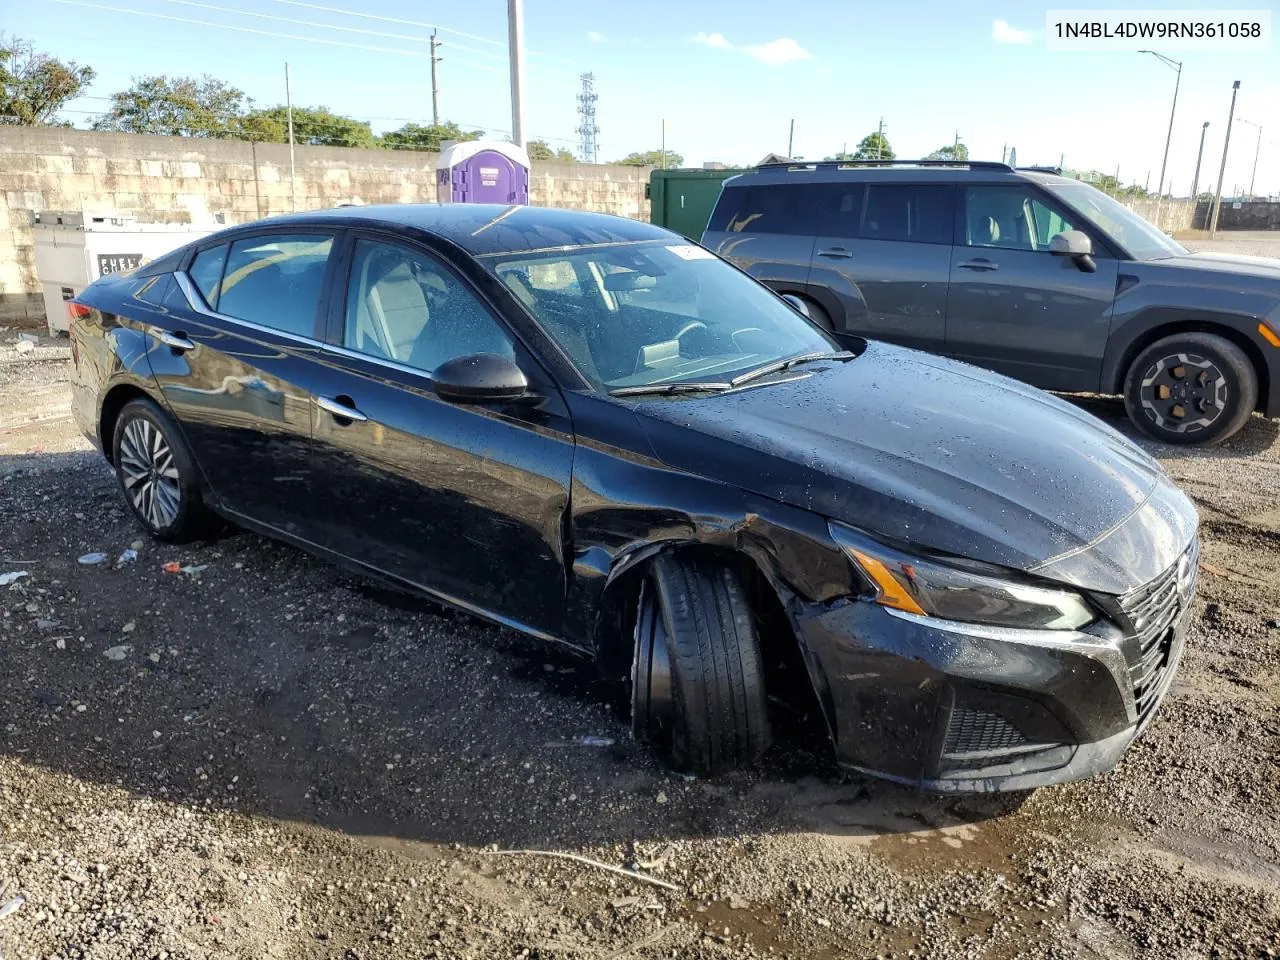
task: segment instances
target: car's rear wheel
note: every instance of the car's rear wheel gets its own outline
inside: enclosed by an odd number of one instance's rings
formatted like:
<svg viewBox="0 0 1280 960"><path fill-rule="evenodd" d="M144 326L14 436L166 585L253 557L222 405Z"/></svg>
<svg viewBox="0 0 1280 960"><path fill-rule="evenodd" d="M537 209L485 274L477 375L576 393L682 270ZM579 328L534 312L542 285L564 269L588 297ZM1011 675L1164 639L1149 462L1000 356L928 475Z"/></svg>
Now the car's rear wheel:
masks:
<svg viewBox="0 0 1280 960"><path fill-rule="evenodd" d="M1237 345L1217 335L1202 333L1182 333L1163 338L1143 350L1133 361L1126 376L1124 397L1129 417L1149 435L1168 444L1219 443L1241 430L1256 406L1258 386L1256 373L1244 352Z"/></svg>
<svg viewBox="0 0 1280 960"><path fill-rule="evenodd" d="M118 414L113 437L113 460L119 485L135 517L152 537L171 542L181 542L196 538L207 530L209 517L201 496L194 461L173 420L151 400L139 398L128 402Z"/></svg>
<svg viewBox="0 0 1280 960"><path fill-rule="evenodd" d="M673 769L708 776L751 764L768 747L770 735L764 677L756 626L740 577L729 567L711 558L675 553L657 556L642 581L635 627L632 679L632 724L637 738L650 744Z"/></svg>
<svg viewBox="0 0 1280 960"><path fill-rule="evenodd" d="M809 319L826 331L830 332L834 331L833 321L826 309L811 299L803 298L808 312Z"/></svg>

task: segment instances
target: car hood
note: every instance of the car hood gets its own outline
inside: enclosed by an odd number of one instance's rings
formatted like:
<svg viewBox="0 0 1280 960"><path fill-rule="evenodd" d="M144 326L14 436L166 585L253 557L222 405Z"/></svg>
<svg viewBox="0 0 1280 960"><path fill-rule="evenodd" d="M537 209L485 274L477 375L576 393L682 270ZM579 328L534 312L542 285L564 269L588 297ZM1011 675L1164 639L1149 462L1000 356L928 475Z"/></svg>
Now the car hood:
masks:
<svg viewBox="0 0 1280 960"><path fill-rule="evenodd" d="M1040 574L1092 590L1119 594L1153 578L1173 563L1195 534L1195 509L1144 451L1098 420L1066 402L1005 377L965 364L871 341L857 359L810 364L746 389L698 398L653 398L636 402L635 410L657 457L670 465L841 521L888 540Z"/></svg>
<svg viewBox="0 0 1280 960"><path fill-rule="evenodd" d="M1277 291L1280 291L1280 259L1273 258L1210 252L1198 252L1165 260L1149 261L1154 264L1162 264L1194 270L1198 272L1223 274L1238 279L1244 277L1265 280L1275 281Z"/></svg>

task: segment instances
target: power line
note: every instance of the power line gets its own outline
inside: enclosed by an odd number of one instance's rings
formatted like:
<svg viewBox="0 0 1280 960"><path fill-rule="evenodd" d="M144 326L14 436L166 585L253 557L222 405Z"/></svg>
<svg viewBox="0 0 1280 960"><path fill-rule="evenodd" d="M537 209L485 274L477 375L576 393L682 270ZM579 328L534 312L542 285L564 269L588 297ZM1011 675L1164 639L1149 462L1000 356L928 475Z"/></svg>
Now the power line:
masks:
<svg viewBox="0 0 1280 960"><path fill-rule="evenodd" d="M117 7L80 0L52 0L57 3L164 20L168 21L216 28L257 35L346 48L424 59L429 58L430 53L405 50L288 34L245 27ZM491 72L498 72L495 68L486 65L467 63L471 68Z"/></svg>
<svg viewBox="0 0 1280 960"><path fill-rule="evenodd" d="M464 32L432 23L398 18L355 11L297 0L274 0L279 3L330 13L402 25L434 29L501 47L505 49L507 45L505 41Z"/></svg>
<svg viewBox="0 0 1280 960"><path fill-rule="evenodd" d="M169 3L273 21L362 35L395 39L410 42L428 44L433 43L429 37L406 36L402 34L342 26L315 21L284 17L216 5L195 0L163 0ZM506 60L502 54L454 44L452 48L499 60Z"/></svg>

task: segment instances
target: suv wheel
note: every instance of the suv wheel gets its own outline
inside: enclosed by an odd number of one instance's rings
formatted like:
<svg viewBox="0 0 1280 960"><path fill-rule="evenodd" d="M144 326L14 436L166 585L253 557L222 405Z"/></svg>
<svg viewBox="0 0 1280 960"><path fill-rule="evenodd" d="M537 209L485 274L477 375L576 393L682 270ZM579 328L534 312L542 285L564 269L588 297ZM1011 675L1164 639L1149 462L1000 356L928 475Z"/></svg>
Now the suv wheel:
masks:
<svg viewBox="0 0 1280 960"><path fill-rule="evenodd" d="M1133 360L1125 379L1124 398L1129 417L1146 433L1168 444L1219 443L1239 431L1249 418L1256 405L1258 390L1257 376L1247 356L1238 346L1219 336L1202 333L1185 333L1166 337L1147 347Z"/></svg>
<svg viewBox="0 0 1280 960"><path fill-rule="evenodd" d="M669 765L682 772L708 776L751 764L769 744L770 734L763 668L755 621L739 576L729 567L707 558L665 553L654 560L642 584L635 627L632 679L632 723L636 738L650 744Z"/></svg>

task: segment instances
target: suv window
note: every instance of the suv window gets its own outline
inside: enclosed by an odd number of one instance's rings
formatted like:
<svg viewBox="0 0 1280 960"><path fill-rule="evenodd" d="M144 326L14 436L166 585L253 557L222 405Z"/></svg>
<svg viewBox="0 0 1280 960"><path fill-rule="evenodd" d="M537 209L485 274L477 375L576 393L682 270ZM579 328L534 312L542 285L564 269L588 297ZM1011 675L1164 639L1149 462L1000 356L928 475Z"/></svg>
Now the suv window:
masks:
<svg viewBox="0 0 1280 960"><path fill-rule="evenodd" d="M461 281L426 253L397 244L361 239L356 242L348 285L343 346L373 357L393 360L428 372L451 359L478 353L493 353L515 360L514 342L490 312ZM554 281L555 269L536 271L544 281ZM570 269L568 276L576 282Z"/></svg>
<svg viewBox="0 0 1280 960"><path fill-rule="evenodd" d="M867 239L951 245L953 230L953 192L950 186L942 184L872 184L868 188L864 214L858 236Z"/></svg>
<svg viewBox="0 0 1280 960"><path fill-rule="evenodd" d="M324 235L301 235L269 234L235 241L230 248L218 296L217 309L220 313L294 335L315 339L318 307L326 264L332 245L332 238Z"/></svg>
<svg viewBox="0 0 1280 960"><path fill-rule="evenodd" d="M218 246L201 251L196 255L187 271L188 275L204 297L209 306L216 309L218 300L218 292L229 245L223 244Z"/></svg>
<svg viewBox="0 0 1280 960"><path fill-rule="evenodd" d="M751 234L812 235L820 232L818 224L830 202L827 184L760 184L740 187L725 186L708 223L708 231Z"/></svg>
<svg viewBox="0 0 1280 960"><path fill-rule="evenodd" d="M1047 251L1052 237L1062 232L1079 228L1057 209L1049 206L1037 195L1027 188L1018 186L977 186L966 188L964 211L964 245L1031 251Z"/></svg>

